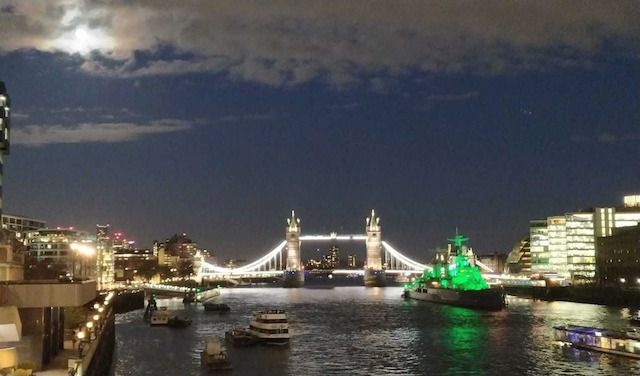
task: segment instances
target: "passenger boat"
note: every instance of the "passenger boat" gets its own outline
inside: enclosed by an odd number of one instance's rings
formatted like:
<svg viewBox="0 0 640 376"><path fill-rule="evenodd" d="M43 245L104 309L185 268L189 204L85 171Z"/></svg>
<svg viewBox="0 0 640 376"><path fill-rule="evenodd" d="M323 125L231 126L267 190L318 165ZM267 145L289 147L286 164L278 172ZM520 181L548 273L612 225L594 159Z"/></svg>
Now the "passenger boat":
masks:
<svg viewBox="0 0 640 376"><path fill-rule="evenodd" d="M457 232L453 239L447 239L454 244L449 244L447 252L437 253L431 269L425 269L422 276L418 277L413 283L404 285L403 298L423 300L431 302L473 308L492 310L501 310L505 305L504 295L499 289L490 288L480 273L479 269L475 262L475 255L464 243L469 239Z"/></svg>
<svg viewBox="0 0 640 376"><path fill-rule="evenodd" d="M289 342L291 333L289 329L286 312L283 310L273 309L254 312L253 316L250 322L249 332L255 337L257 341L265 344L276 345L287 345Z"/></svg>
<svg viewBox="0 0 640 376"><path fill-rule="evenodd" d="M554 338L564 344L578 348L591 350L606 353L625 356L640 359L640 339L634 335L630 335L630 333L590 327L568 325L554 327Z"/></svg>
<svg viewBox="0 0 640 376"><path fill-rule="evenodd" d="M201 353L201 362L202 366L210 370L224 371L225 370L231 370L232 366L231 362L228 358L226 350L223 346L219 339L213 338L206 341L205 348Z"/></svg>
<svg viewBox="0 0 640 376"><path fill-rule="evenodd" d="M235 328L230 330L225 333L225 337L226 341L234 345L239 346L248 346L256 344L257 342L256 338L250 333L248 329L240 328Z"/></svg>
<svg viewBox="0 0 640 376"><path fill-rule="evenodd" d="M203 303L204 310L207 311L212 311L222 313L226 313L230 312L230 308L227 304L221 303L216 303L206 302L208 303Z"/></svg>
<svg viewBox="0 0 640 376"><path fill-rule="evenodd" d="M170 317L167 323L168 326L174 328L184 328L190 326L192 322L191 319L190 319L186 317L182 318L177 316L172 316L174 317Z"/></svg>

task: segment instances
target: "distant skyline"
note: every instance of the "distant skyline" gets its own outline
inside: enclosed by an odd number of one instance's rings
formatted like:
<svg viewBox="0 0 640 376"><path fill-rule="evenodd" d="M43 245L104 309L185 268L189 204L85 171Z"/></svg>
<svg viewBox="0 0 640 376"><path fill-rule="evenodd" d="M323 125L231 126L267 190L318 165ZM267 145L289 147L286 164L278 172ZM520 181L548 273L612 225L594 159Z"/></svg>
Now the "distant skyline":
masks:
<svg viewBox="0 0 640 376"><path fill-rule="evenodd" d="M381 218L383 238L411 257L424 261L428 250L443 246L456 227L471 238L470 244L479 253L507 252L528 230L528 221L593 206L620 206L624 195L640 193L640 7L637 1L585 2L348 1L338 2L283 1L267 6L257 1L186 2L182 1L90 2L70 0L50 1L0 1L0 76L12 98L11 154L4 159L4 211L46 220L50 226L71 226L88 231L105 222L145 247L181 231L222 258L257 258L284 238L285 219L295 208L305 233L362 233L365 218L373 207Z"/></svg>

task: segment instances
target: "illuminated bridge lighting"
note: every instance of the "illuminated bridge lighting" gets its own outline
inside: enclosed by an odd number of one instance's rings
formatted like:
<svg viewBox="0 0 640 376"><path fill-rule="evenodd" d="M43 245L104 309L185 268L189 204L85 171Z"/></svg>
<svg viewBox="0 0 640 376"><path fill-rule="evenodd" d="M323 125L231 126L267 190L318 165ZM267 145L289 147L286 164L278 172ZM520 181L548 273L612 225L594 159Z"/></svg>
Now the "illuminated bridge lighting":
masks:
<svg viewBox="0 0 640 376"><path fill-rule="evenodd" d="M353 235L338 235L334 233L328 235L306 235L300 236L300 241L323 241L344 240L366 240L368 236L359 234Z"/></svg>
<svg viewBox="0 0 640 376"><path fill-rule="evenodd" d="M202 276L235 277L268 277L281 275L284 270L282 263L283 250L285 249L287 243L284 241L260 258L246 265L236 268L230 268L213 265L205 262L202 263ZM390 274L403 274L407 275L421 273L426 269L432 269L429 265L419 263L403 255L389 244L383 240L382 245L389 257L393 258L394 262L384 272ZM299 237L301 241L324 241L347 240L356 240L363 241L367 239L367 235L355 234L339 235L335 232L328 235L307 235ZM364 270L355 270L339 269L332 272L335 274L364 274ZM280 259L280 268L276 268L278 259Z"/></svg>
<svg viewBox="0 0 640 376"><path fill-rule="evenodd" d="M475 262L480 268L490 273L495 273L495 271L491 268L482 263L478 260L476 258Z"/></svg>
<svg viewBox="0 0 640 376"><path fill-rule="evenodd" d="M281 253L286 244L286 241L283 241L275 248L264 256L257 260L247 265L237 268L228 268L216 266L203 262L203 270L211 270L218 273L235 274L242 274L248 272L255 271L269 262L280 253Z"/></svg>
<svg viewBox="0 0 640 376"><path fill-rule="evenodd" d="M382 241L382 244L389 254L399 260L404 264L415 270L423 271L425 269L431 269L431 266L419 263L406 257L396 250L390 245L386 241Z"/></svg>

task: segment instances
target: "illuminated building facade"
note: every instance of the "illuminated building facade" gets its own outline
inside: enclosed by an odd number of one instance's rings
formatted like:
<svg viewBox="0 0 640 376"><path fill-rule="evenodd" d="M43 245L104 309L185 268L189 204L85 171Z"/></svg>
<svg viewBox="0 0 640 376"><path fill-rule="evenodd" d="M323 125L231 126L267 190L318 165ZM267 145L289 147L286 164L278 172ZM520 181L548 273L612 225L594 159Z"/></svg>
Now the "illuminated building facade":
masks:
<svg viewBox="0 0 640 376"><path fill-rule="evenodd" d="M115 272L114 255L111 238L110 237L110 226L108 225L96 225L96 251L97 263L96 278L98 289L101 290L109 289L115 281Z"/></svg>
<svg viewBox="0 0 640 376"><path fill-rule="evenodd" d="M355 254L351 254L347 256L347 266L350 268L356 268L357 266L357 261L356 256Z"/></svg>
<svg viewBox="0 0 640 376"><path fill-rule="evenodd" d="M200 263L203 254L208 255L208 252L199 249L196 242L189 238L185 232L181 234L174 234L171 238L167 239L163 242L154 241L153 253L157 255L158 264L162 267L169 269L169 273L178 276L188 276L195 273L196 266L196 257Z"/></svg>
<svg viewBox="0 0 640 376"><path fill-rule="evenodd" d="M5 229L16 232L21 233L28 231L32 231L41 229L46 228L46 222L41 220L21 216L4 213L2 215L2 228Z"/></svg>
<svg viewBox="0 0 640 376"><path fill-rule="evenodd" d="M517 242L512 249L512 251L507 255L506 266L506 273L515 274L531 275L531 253L530 236L528 235Z"/></svg>
<svg viewBox="0 0 640 376"><path fill-rule="evenodd" d="M529 225L530 235L531 269L531 273L539 273L548 271L549 259L547 220L534 220L530 222L530 227Z"/></svg>
<svg viewBox="0 0 640 376"><path fill-rule="evenodd" d="M329 249L327 254L324 256L323 263L323 268L328 269L335 269L339 267L340 260L339 255L339 247L334 245Z"/></svg>
<svg viewBox="0 0 640 376"><path fill-rule="evenodd" d="M561 216L547 217L546 226L541 225L541 221L532 221L530 225L530 243L532 259L532 273L542 273L555 272L576 282L595 282L596 272L597 238L611 236L616 228L635 226L640 222L640 196L625 196L624 201L625 205L621 207L596 208L577 212L567 213Z"/></svg>
<svg viewBox="0 0 640 376"><path fill-rule="evenodd" d="M94 239L85 232L75 230L71 228L59 228L55 229L43 229L26 232L26 244L28 248L25 273L26 279L48 279L65 278L86 280L96 278L96 252Z"/></svg>
<svg viewBox="0 0 640 376"><path fill-rule="evenodd" d="M15 238L22 242L24 242L25 233L28 231L32 231L40 229L46 228L46 222L39 220L16 215L12 215L3 213L2 216L2 229L10 231L14 233Z"/></svg>
<svg viewBox="0 0 640 376"><path fill-rule="evenodd" d="M149 280L157 273L158 260L151 249L121 248L114 253L115 261L115 279L118 281Z"/></svg>

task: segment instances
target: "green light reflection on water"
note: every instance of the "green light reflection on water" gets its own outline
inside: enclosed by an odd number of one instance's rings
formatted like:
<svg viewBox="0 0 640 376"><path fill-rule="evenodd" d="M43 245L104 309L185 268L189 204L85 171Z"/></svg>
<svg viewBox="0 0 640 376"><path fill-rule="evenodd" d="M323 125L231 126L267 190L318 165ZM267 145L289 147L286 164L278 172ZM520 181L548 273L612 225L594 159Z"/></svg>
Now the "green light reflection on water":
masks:
<svg viewBox="0 0 640 376"><path fill-rule="evenodd" d="M482 312L470 309L457 307L445 306L442 312L446 328L443 332L446 337L443 342L447 352L451 354L455 354L455 362L449 366L446 375L453 375L467 374L471 371L475 375L487 375L483 370L487 369L487 355L485 351L485 346L488 335L488 330L486 322L484 322Z"/></svg>

